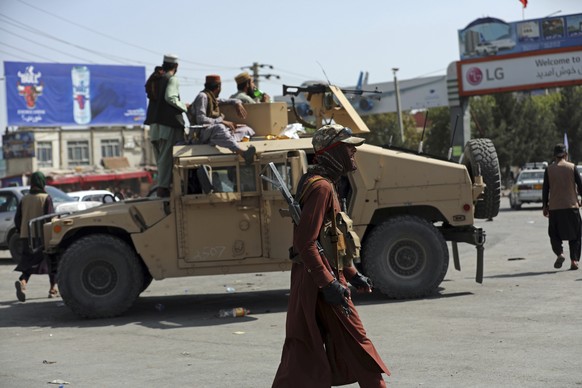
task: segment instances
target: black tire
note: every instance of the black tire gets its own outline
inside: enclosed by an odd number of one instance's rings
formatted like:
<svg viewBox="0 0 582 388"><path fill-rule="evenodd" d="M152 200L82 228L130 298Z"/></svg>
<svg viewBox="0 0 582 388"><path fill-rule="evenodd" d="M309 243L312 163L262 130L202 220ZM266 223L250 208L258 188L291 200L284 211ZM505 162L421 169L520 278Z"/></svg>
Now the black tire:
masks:
<svg viewBox="0 0 582 388"><path fill-rule="evenodd" d="M463 163L466 167L468 171L472 181L474 181L474 176L478 175L480 170L484 182L486 186L484 191L475 204L475 208L474 217L478 219L491 219L498 215L499 211L501 194L501 181L500 176L499 163L495 147L490 139L480 138L469 140L465 146L463 158Z"/></svg>
<svg viewBox="0 0 582 388"><path fill-rule="evenodd" d="M144 273L143 271L144 276L142 289L140 293L140 294L142 293L148 288L151 283L153 279L152 275L151 275L147 269L144 269Z"/></svg>
<svg viewBox="0 0 582 388"><path fill-rule="evenodd" d="M80 316L88 318L106 318L120 315L130 308L142 290L144 283L143 265L137 254L126 242L115 236L102 234L96 234L83 237L66 249L61 258L58 270L58 284L64 303Z"/></svg>
<svg viewBox="0 0 582 388"><path fill-rule="evenodd" d="M442 281L448 269L449 261L449 256L447 244L440 232L430 222L415 216L399 216L384 222L373 229L364 242L362 258L365 274L371 278L375 287L388 297L397 299L420 298L434 293Z"/></svg>
<svg viewBox="0 0 582 388"><path fill-rule="evenodd" d="M12 260L17 264L19 264L21 260L21 256L24 248L22 244L25 240L21 239L17 232L13 231L9 236L8 241L8 246L11 256Z"/></svg>

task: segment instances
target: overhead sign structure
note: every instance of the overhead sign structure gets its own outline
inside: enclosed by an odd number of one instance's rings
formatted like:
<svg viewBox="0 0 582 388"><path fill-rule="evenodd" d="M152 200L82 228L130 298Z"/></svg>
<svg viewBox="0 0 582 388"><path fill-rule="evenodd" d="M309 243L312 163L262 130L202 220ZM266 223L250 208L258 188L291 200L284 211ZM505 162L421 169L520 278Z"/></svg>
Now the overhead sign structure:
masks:
<svg viewBox="0 0 582 388"><path fill-rule="evenodd" d="M147 102L144 90L145 76L145 66L128 66L73 64L57 64L26 62L4 62L4 71L6 80L7 117L9 126L44 127L67 126L140 125L144 122Z"/></svg>
<svg viewBox="0 0 582 388"><path fill-rule="evenodd" d="M461 60L489 57L493 56L569 47L582 46L582 14L569 15L546 18L526 20L508 23L500 19L489 17L477 19L458 32L459 47Z"/></svg>
<svg viewBox="0 0 582 388"><path fill-rule="evenodd" d="M569 86L582 84L582 47L532 52L527 54L517 54L501 57L457 62L457 70L460 96L466 96L488 94L511 91L538 89Z"/></svg>

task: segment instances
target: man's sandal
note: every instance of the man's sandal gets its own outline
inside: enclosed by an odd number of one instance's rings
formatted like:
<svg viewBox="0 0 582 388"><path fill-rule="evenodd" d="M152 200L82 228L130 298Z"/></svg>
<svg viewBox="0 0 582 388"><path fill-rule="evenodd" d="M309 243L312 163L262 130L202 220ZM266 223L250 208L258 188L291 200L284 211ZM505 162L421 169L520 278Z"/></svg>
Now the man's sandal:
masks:
<svg viewBox="0 0 582 388"><path fill-rule="evenodd" d="M17 299L21 302L25 302L26 298L25 289L26 291L26 286L19 280L18 279L15 283L16 293Z"/></svg>

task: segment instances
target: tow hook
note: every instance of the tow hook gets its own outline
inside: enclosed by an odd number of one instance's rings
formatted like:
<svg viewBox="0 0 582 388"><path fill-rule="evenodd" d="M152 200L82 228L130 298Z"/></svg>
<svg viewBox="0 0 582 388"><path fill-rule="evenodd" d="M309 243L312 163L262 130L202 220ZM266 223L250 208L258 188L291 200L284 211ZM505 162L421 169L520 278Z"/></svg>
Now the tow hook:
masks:
<svg viewBox="0 0 582 388"><path fill-rule="evenodd" d="M477 253L476 275L475 282L482 284L483 280L484 264L484 244L486 240L486 235L482 228L476 228L475 231L474 236Z"/></svg>

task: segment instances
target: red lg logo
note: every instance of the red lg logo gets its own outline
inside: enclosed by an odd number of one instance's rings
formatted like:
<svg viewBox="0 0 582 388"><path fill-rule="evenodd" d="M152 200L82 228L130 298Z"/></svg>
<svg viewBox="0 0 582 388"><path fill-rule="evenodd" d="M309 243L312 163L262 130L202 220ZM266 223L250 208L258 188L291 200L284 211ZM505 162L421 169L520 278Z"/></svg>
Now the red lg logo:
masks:
<svg viewBox="0 0 582 388"><path fill-rule="evenodd" d="M477 67L473 67L468 70L468 71L466 75L466 78L468 82L472 85L476 85L480 84L483 78L483 74L481 70Z"/></svg>

